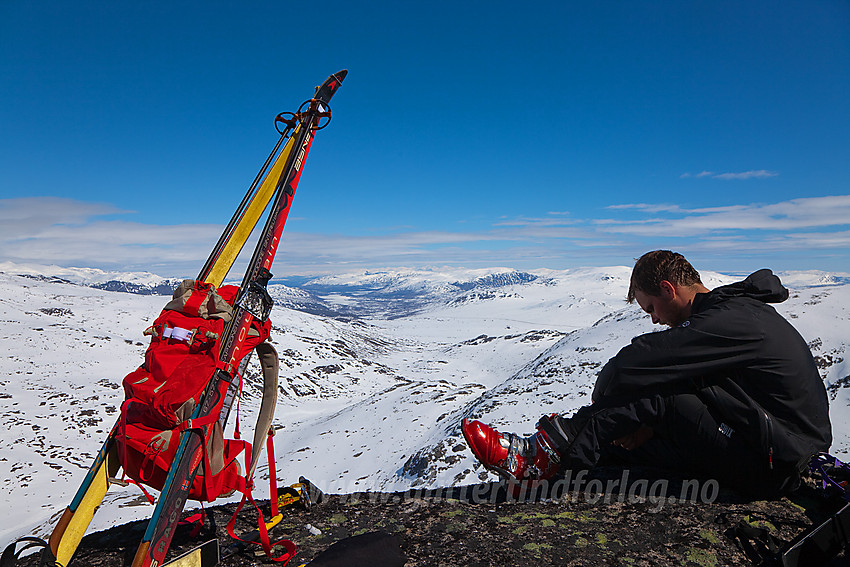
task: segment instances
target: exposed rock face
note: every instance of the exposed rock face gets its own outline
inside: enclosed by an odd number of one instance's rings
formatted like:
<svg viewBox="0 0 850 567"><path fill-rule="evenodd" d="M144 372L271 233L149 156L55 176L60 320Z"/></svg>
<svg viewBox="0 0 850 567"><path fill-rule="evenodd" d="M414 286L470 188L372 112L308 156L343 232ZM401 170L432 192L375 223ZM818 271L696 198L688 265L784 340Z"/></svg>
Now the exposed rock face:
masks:
<svg viewBox="0 0 850 567"><path fill-rule="evenodd" d="M777 539L788 542L833 511L835 504L813 498L815 492L809 485L793 497L767 501L752 501L720 488L711 481L692 481L661 476L645 470L624 471L612 466L552 487L544 497L522 502L507 498L504 488L495 483L407 493L362 493L328 496L308 511L295 505L284 509L284 519L272 532L272 541L287 537L298 545L298 553L291 565L304 565L332 544L347 537L380 530L395 535L409 566L633 565L638 566L665 565L730 566L754 564L741 545L730 536L739 523L766 529ZM146 523L136 522L85 537L70 567L122 567L130 563ZM234 504L208 509L217 524L224 565L241 566L271 564L260 552L236 547L224 529L234 509ZM214 536L208 532L192 539L185 528L175 538L170 556L175 557ZM237 532L245 534L256 527L256 514L246 507L237 522ZM24 564L35 565L34 557Z"/></svg>

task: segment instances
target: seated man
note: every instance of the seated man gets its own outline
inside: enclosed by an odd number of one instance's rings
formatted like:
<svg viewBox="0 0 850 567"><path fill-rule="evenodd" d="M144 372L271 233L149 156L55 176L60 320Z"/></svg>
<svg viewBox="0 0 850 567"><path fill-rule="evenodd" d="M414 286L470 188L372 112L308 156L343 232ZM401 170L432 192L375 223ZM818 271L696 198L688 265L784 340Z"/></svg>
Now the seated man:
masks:
<svg viewBox="0 0 850 567"><path fill-rule="evenodd" d="M784 302L789 292L769 270L760 270L741 282L708 290L691 264L680 254L662 250L646 253L634 265L627 301L636 301L655 323L667 325L669 329L636 337L601 369L589 405L568 418L557 415L541 417L535 434L527 438L499 432L478 421L463 420L462 431L475 456L489 469L519 482L549 479L561 471L593 468L604 455L623 454L631 464L645 464L713 479L755 495L773 495L795 488L812 454L829 449L832 439L826 392L806 342L788 322L766 303Z"/></svg>

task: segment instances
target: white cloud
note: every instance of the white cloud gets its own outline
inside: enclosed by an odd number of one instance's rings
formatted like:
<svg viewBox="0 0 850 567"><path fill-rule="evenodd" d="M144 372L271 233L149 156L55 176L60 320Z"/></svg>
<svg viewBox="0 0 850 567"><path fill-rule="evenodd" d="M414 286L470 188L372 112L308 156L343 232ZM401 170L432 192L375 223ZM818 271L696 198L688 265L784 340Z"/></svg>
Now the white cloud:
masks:
<svg viewBox="0 0 850 567"><path fill-rule="evenodd" d="M678 212L682 210L679 205L669 204L655 204L639 203L637 204L627 204L611 205L605 208L613 210L623 210L632 209L650 212Z"/></svg>
<svg viewBox="0 0 850 567"><path fill-rule="evenodd" d="M551 216L543 217L520 217L512 219L502 220L496 223L495 226L516 227L535 227L548 226L552 227L574 225L581 221L564 218L560 213L547 213Z"/></svg>
<svg viewBox="0 0 850 567"><path fill-rule="evenodd" d="M111 205L86 202L70 199L51 197L30 197L27 198L0 199L0 236L3 240L16 237L25 238L47 228L58 224L67 225L77 225L87 222L91 217L127 213Z"/></svg>
<svg viewBox="0 0 850 567"><path fill-rule="evenodd" d="M618 263L653 248L669 247L732 257L746 249L753 257L784 251L821 251L845 259L850 246L850 195L792 199L778 203L689 208L667 203L618 204L607 207L607 218L579 218L553 213L537 217L501 218L479 231L413 231L403 227L364 234L318 234L286 230L281 244L275 272L310 274L379 266L453 265L467 267L502 265L531 268ZM166 276L192 276L202 264L223 227L216 225L156 225L103 218L126 213L108 205L48 198L0 200L0 261L152 271Z"/></svg>
<svg viewBox="0 0 850 567"><path fill-rule="evenodd" d="M795 242L799 246L805 248L839 248L850 249L850 230L830 233L799 233L789 234L787 237Z"/></svg>
<svg viewBox="0 0 850 567"><path fill-rule="evenodd" d="M156 225L118 220L101 220L103 215L119 215L126 212L110 206L63 199L32 198L0 201L0 259L14 262L144 270L167 275L191 276L205 260L223 227L218 225ZM539 241L550 239L585 239L585 247L594 234L568 226L572 223L559 214L553 219L543 218L506 220L480 232L442 231L410 231L403 228L386 229L380 234L355 235L345 234L314 234L285 231L280 249L279 270L311 272L331 270L335 267L442 263L447 263L492 265L496 259L519 261L546 253ZM245 251L254 248L250 242Z"/></svg>
<svg viewBox="0 0 850 567"><path fill-rule="evenodd" d="M108 204L91 203L69 199L45 197L0 200L0 258L16 262L87 266L117 266L132 269L145 269L158 266L180 266L191 261L199 265L205 259L223 227L214 225L153 225L117 220L98 220L102 217L129 213Z"/></svg>
<svg viewBox="0 0 850 567"><path fill-rule="evenodd" d="M710 176L716 179L731 180L739 180L757 178L766 178L778 176L778 173L765 170L753 170L749 171L734 173L725 173Z"/></svg>
<svg viewBox="0 0 850 567"><path fill-rule="evenodd" d="M760 178L767 178L779 176L779 173L761 169L763 170L753 170L741 172L736 172L718 173L710 171L704 171L694 174L687 172L679 176L681 178L702 178L709 177L714 179L729 180L740 180Z"/></svg>
<svg viewBox="0 0 850 567"><path fill-rule="evenodd" d="M210 225L186 225L166 226L150 225L121 221L101 221L88 224L72 226L57 224L23 236L2 238L2 257L11 261L22 262L47 263L60 265L125 267L129 269L149 269L154 272L157 266L179 266L188 270L188 264L194 263L198 269L217 239L223 227Z"/></svg>
<svg viewBox="0 0 850 567"><path fill-rule="evenodd" d="M689 237L709 234L713 231L767 230L772 231L805 229L832 226L842 226L850 224L850 195L809 198L803 198L772 204L756 204L697 209L653 208L647 205L632 205L628 207L649 212L669 212L669 216L632 221L604 220L600 222L602 231L645 236ZM628 206L617 206L624 209Z"/></svg>

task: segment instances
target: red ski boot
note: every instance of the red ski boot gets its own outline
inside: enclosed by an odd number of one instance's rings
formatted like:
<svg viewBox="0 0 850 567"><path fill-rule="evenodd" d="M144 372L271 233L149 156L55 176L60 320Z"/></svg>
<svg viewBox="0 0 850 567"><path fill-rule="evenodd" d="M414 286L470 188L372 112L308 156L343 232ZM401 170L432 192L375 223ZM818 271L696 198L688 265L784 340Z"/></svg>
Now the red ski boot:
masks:
<svg viewBox="0 0 850 567"><path fill-rule="evenodd" d="M487 468L510 480L515 481L515 497L522 481L538 481L551 478L558 472L561 458L547 434L540 429L532 436L525 438L509 433L503 434L480 422L463 419L462 430L465 438L475 456Z"/></svg>

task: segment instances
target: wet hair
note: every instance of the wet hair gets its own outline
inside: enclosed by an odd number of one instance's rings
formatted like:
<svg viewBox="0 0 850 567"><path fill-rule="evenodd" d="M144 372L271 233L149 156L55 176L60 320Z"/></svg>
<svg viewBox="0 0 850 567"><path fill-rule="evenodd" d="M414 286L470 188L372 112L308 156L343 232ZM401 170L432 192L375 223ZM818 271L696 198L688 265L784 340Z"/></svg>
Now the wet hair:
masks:
<svg viewBox="0 0 850 567"><path fill-rule="evenodd" d="M646 253L637 259L631 276L627 299L630 304L635 301L635 292L639 290L646 294L656 296L661 295L660 282L666 280L679 286L690 286L702 283L699 274L687 260L681 254L667 250L657 250Z"/></svg>

